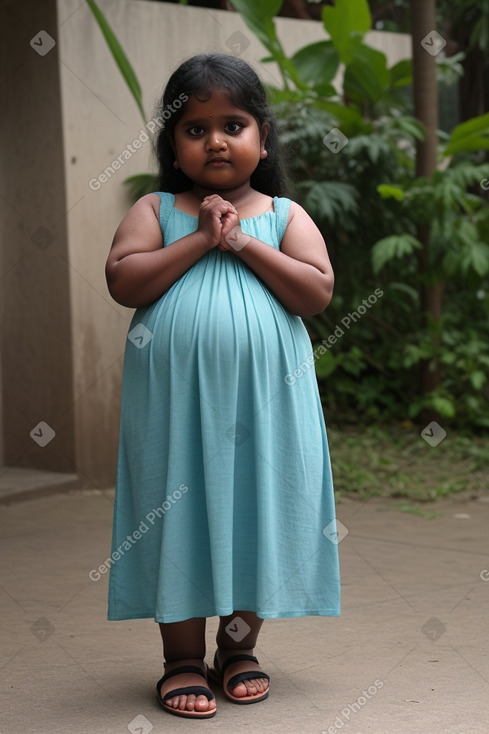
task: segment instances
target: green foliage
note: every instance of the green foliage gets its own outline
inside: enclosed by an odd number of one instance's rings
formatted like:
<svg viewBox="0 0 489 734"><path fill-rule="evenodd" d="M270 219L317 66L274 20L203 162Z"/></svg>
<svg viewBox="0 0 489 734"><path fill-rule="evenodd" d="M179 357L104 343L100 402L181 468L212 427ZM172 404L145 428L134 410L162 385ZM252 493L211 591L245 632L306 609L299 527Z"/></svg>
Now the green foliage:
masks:
<svg viewBox="0 0 489 734"><path fill-rule="evenodd" d="M334 96L335 92L334 88L330 86L326 88L326 85L330 85L337 73L340 61L336 50L331 40L326 40L311 44L301 49L291 58L291 62L295 67L299 76L303 83L313 88L318 84L318 80L320 80L324 96Z"/></svg>
<svg viewBox="0 0 489 734"><path fill-rule="evenodd" d="M422 249L421 243L414 236L404 233L399 235L391 235L380 240L376 243L372 249L372 263L374 274L378 274L385 264L394 260L413 253L415 249Z"/></svg>
<svg viewBox="0 0 489 734"><path fill-rule="evenodd" d="M487 372L486 323L478 296L489 271L489 206L481 194L480 182L489 178L489 169L479 151L486 146L489 123L486 115L459 126L445 140L440 133L439 171L429 180L414 178L415 143L424 137L421 124L411 116L410 103L398 93L413 80L411 63L403 60L388 70L384 55L365 47L362 28L349 28L347 20L338 32L333 23L328 28L339 59L347 60L342 93L320 95L321 83L331 84L334 65L331 45L314 44L299 50L295 55L308 71L300 70L311 88L272 92L282 140L288 151L289 166L295 179L295 194L323 231L336 273L336 293L326 312L306 321L315 347L342 330L344 335L315 362L322 395L330 420L357 421L418 419L423 411L434 410L444 421L483 428L489 427L487 415L488 383L482 376ZM444 284L445 312L441 325L424 319L420 294L425 282ZM420 364L425 360L434 368L437 360L442 360L443 376L441 387L426 396L420 393L418 378ZM343 323L380 284L385 295L346 328ZM334 126L349 138L341 153L332 153L322 140ZM419 259L423 250L416 231L419 226L429 227L430 237L424 274L420 276ZM324 52L324 78L313 79L313 68L321 69L320 52ZM473 331L470 343L464 336L464 325L471 322ZM342 3L326 10L341 13Z"/></svg>
<svg viewBox="0 0 489 734"><path fill-rule="evenodd" d="M113 57L138 107L144 121L146 121L145 113L143 107L141 89L135 73L125 53L102 12L94 0L86 0L87 4L92 12L102 32Z"/></svg>
<svg viewBox="0 0 489 734"><path fill-rule="evenodd" d="M322 20L326 30L331 37L336 48L341 62L348 66L354 61L364 35L371 27L371 15L367 0L338 0L333 7L324 7L322 11Z"/></svg>
<svg viewBox="0 0 489 734"><path fill-rule="evenodd" d="M270 60L276 61L282 73L284 84L287 88L289 79L298 89L306 86L302 81L293 64L287 56L278 38L273 20L280 10L284 0L269 0L264 4L259 0L232 0L232 5L241 15L248 26L261 42L270 54Z"/></svg>
<svg viewBox="0 0 489 734"><path fill-rule="evenodd" d="M489 203L481 182L489 180L489 113L462 123L448 135L440 133L438 169L430 179L415 178L415 145L425 135L404 92L412 82L412 63L404 59L389 68L386 55L363 42L372 20L366 0L336 0L335 5L323 8L322 20L329 38L306 46L289 58L280 43L273 20L283 4L280 0L233 0L233 5L269 52L266 60L278 63L283 87L268 87L294 185L296 199L305 206L324 234L337 279L333 301L324 314L305 320L315 348L328 343L328 349L315 361L323 400L330 422L417 421L425 410L435 411L446 426L459 425L489 431L489 342L487 334L489 259ZM127 59L93 0L87 0L141 111L141 90ZM471 44L480 46L489 35L489 13L478 8L476 0L458 0L456 23L466 16L462 13L475 13L479 24L471 29ZM438 284L444 294L443 318L438 322L426 318L421 294L426 284ZM443 367L442 382L435 391L422 395L419 386L420 363ZM448 83L461 75L460 54L450 59L437 59L439 77ZM146 173L129 179L134 197L155 189L155 178ZM341 150L327 148L327 136L335 127L346 137ZM434 487L431 499L450 490L449 479ZM430 233L426 248L418 238L419 227ZM344 69L342 89L334 82L341 63ZM408 478L397 496L411 496Z"/></svg>
<svg viewBox="0 0 489 734"><path fill-rule="evenodd" d="M448 156L461 152L485 150L489 149L489 112L487 114L477 117L471 119L458 125L453 131L449 141L444 151L444 155Z"/></svg>
<svg viewBox="0 0 489 734"><path fill-rule="evenodd" d="M350 214L355 213L358 209L358 193L352 185L340 182L336 183L328 181L324 181L318 182L305 180L298 184L298 189L306 191L304 198L304 205L310 210L315 210L318 220L342 225L347 225L347 219Z"/></svg>

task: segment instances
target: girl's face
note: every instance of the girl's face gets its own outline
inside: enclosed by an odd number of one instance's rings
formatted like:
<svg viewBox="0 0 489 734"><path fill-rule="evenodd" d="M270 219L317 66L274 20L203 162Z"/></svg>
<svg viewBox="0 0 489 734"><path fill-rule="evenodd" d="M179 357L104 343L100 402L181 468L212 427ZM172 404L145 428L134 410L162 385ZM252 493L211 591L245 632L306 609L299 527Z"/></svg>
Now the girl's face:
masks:
<svg viewBox="0 0 489 734"><path fill-rule="evenodd" d="M192 94L185 104L184 112L174 129L174 151L177 164L196 186L212 192L219 192L239 187L249 181L261 158L266 158L265 141L269 127L268 123L264 123L260 131L257 120L245 110L235 107L228 92L217 88L206 101L200 101Z"/></svg>

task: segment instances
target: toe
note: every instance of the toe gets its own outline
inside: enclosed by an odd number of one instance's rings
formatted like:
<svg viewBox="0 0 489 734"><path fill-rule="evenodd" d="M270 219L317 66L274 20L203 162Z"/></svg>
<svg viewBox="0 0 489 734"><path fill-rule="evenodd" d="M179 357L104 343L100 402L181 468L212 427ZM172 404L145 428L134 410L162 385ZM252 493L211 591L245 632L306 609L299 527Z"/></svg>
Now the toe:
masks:
<svg viewBox="0 0 489 734"><path fill-rule="evenodd" d="M178 698L179 703L178 704L177 708L182 711L186 709L187 703L187 699L188 697L184 695L180 695Z"/></svg>
<svg viewBox="0 0 489 734"><path fill-rule="evenodd" d="M249 680L244 682L247 692L248 695L255 695L258 693L258 689L254 681L255 680Z"/></svg>
<svg viewBox="0 0 489 734"><path fill-rule="evenodd" d="M215 706L215 701L211 700L211 702L205 695L201 695L196 698L194 707L196 711L205 711L212 710Z"/></svg>
<svg viewBox="0 0 489 734"><path fill-rule="evenodd" d="M265 691L265 686L262 685L263 678L253 678L250 680L245 682L246 687L249 696L254 696Z"/></svg>
<svg viewBox="0 0 489 734"><path fill-rule="evenodd" d="M260 678L262 679L249 679L239 684L233 689L232 694L236 697L255 696L266 692L268 687L268 683L266 679Z"/></svg>
<svg viewBox="0 0 489 734"><path fill-rule="evenodd" d="M247 686L244 682L240 682L233 690L232 688L232 695L236 697L244 697L251 694L248 693ZM249 683L249 681L246 682Z"/></svg>

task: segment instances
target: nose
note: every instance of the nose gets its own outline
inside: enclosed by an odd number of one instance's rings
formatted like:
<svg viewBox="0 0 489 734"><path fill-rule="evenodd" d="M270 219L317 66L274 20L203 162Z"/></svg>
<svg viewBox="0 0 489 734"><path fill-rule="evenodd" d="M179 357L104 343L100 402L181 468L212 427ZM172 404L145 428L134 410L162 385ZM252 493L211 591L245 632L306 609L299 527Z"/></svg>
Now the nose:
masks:
<svg viewBox="0 0 489 734"><path fill-rule="evenodd" d="M223 150L227 148L227 143L225 139L225 135L221 132L216 130L209 133L207 141L207 148L212 151L218 151Z"/></svg>

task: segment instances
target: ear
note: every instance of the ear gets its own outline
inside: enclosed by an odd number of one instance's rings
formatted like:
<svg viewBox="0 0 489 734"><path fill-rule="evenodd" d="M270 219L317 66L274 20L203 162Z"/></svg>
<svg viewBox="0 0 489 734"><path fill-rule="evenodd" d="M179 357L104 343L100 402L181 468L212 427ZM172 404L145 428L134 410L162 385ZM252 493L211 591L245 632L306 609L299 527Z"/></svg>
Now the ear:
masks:
<svg viewBox="0 0 489 734"><path fill-rule="evenodd" d="M260 159L264 159L268 156L268 152L265 148L265 144L268 134L270 127L269 123L266 122L262 124L260 138Z"/></svg>

